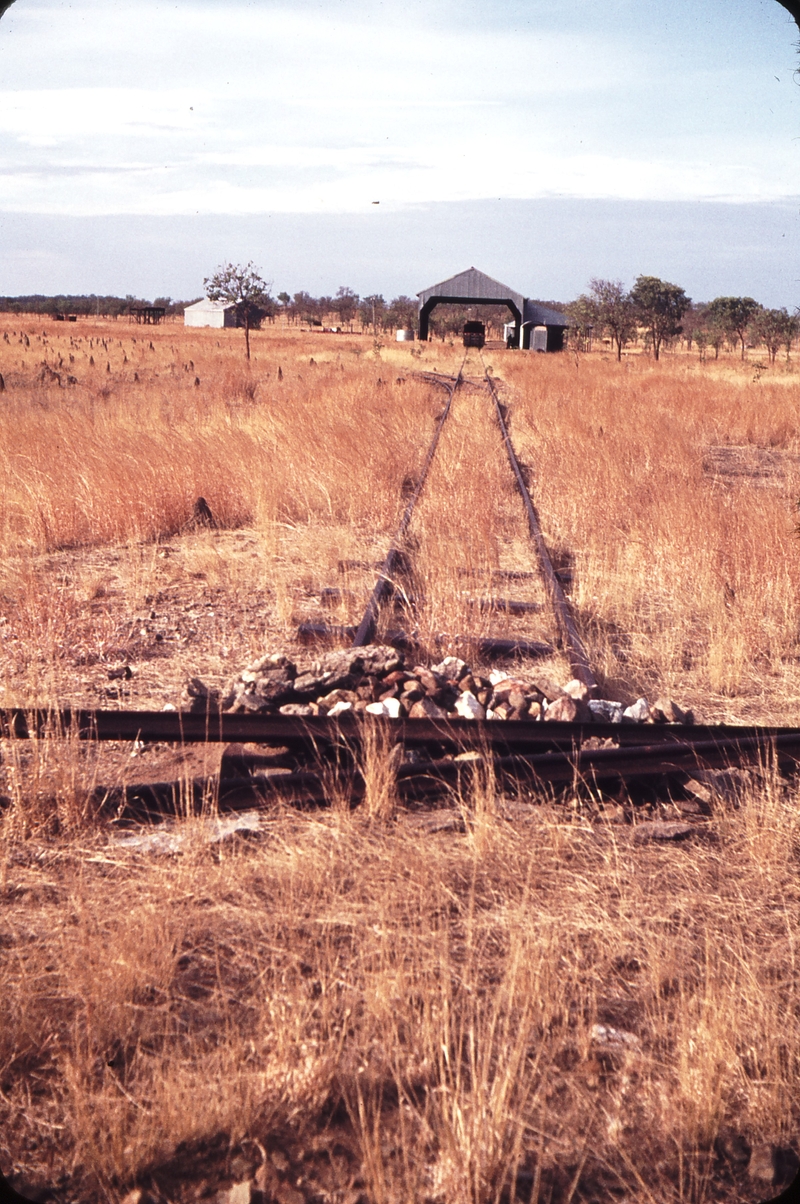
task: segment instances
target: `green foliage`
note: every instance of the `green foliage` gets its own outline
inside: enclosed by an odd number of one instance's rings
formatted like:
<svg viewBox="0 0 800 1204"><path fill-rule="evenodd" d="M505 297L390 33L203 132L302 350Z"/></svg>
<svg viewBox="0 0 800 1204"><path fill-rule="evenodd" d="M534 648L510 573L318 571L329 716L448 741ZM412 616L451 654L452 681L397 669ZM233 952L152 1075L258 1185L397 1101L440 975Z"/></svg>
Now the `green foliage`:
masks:
<svg viewBox="0 0 800 1204"><path fill-rule="evenodd" d="M654 356L658 360L662 343L665 338L669 339L682 332L680 322L690 303L690 299L682 288L653 276L638 276L630 295L636 317L647 329Z"/></svg>
<svg viewBox="0 0 800 1204"><path fill-rule="evenodd" d="M321 325L320 301L304 290L294 294L290 308L293 317L310 325Z"/></svg>
<svg viewBox="0 0 800 1204"><path fill-rule="evenodd" d="M621 281L616 281L593 278L590 282L591 295L589 299L590 305L594 310L597 323L609 332L617 348L617 359L620 360L623 347L635 336L637 328L636 310L630 294L626 291Z"/></svg>
<svg viewBox="0 0 800 1204"><path fill-rule="evenodd" d="M386 309L386 302L381 294L373 294L362 299L359 308L362 326L372 326L375 335L379 325L383 329L384 316Z"/></svg>
<svg viewBox="0 0 800 1204"><path fill-rule="evenodd" d="M415 328L417 324L419 306L417 300L405 295L400 295L392 300L388 305L385 316L386 325L392 328L411 329Z"/></svg>
<svg viewBox="0 0 800 1204"><path fill-rule="evenodd" d="M229 263L222 266L210 277L203 280L206 294L210 300L237 304L246 310L263 306L270 298L271 283L265 282L253 264L250 262L243 266Z"/></svg>
<svg viewBox="0 0 800 1204"><path fill-rule="evenodd" d="M239 320L244 324L247 360L250 360L250 343L249 336L250 328L259 325L263 316L273 311L274 303L270 295L271 283L264 280L251 261L244 265L225 264L212 275L204 280L204 285L207 296L210 300L236 304Z"/></svg>
<svg viewBox="0 0 800 1204"><path fill-rule="evenodd" d="M596 303L589 296L582 294L578 299L570 303L565 307L565 311L570 321L569 332L569 340L574 350L583 351L587 349L594 329L598 322Z"/></svg>
<svg viewBox="0 0 800 1204"><path fill-rule="evenodd" d="M348 287L340 286L332 303L332 308L337 314L342 324L351 324L358 310L359 300L358 294Z"/></svg>
<svg viewBox="0 0 800 1204"><path fill-rule="evenodd" d="M755 333L759 339L767 348L771 362L775 363L778 350L788 342L790 344L797 332L798 324L797 318L790 315L784 307L779 309L760 309L755 319L754 326Z"/></svg>
<svg viewBox="0 0 800 1204"><path fill-rule="evenodd" d="M751 322L762 308L752 297L718 297L711 302L707 308L708 321L715 325L730 337L741 341L742 360L745 355L747 332Z"/></svg>

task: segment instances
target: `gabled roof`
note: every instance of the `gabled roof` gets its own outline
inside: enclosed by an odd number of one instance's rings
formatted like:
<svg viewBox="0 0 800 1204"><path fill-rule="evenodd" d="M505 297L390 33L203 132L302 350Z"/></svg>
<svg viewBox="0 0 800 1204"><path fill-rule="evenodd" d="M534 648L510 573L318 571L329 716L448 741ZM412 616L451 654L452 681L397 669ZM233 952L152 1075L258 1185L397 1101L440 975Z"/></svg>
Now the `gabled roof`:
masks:
<svg viewBox="0 0 800 1204"><path fill-rule="evenodd" d="M432 297L452 297L460 299L480 301L498 301L513 300L521 313L524 305L524 297L515 290L497 281L472 266L467 270L422 291L417 294L422 305Z"/></svg>
<svg viewBox="0 0 800 1204"><path fill-rule="evenodd" d="M207 298L204 298L190 306L186 306L184 312L190 311L213 312L225 311L235 307L236 302L213 301Z"/></svg>

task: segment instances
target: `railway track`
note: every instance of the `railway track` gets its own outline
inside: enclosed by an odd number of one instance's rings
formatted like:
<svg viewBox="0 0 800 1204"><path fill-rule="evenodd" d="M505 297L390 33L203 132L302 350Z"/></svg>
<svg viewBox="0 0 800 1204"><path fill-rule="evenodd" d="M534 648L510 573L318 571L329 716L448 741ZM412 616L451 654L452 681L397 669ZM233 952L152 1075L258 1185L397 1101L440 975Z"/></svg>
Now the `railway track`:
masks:
<svg viewBox="0 0 800 1204"><path fill-rule="evenodd" d="M424 800L464 787L477 767L490 768L501 786L511 789L554 789L583 782L595 790L626 783L683 779L700 769L722 768L744 761L774 761L783 770L794 770L800 760L800 728L656 725L525 721L489 722L461 719L388 719L350 715L297 717L291 715L83 710L36 710L0 709L0 739L19 740L65 737L78 740L177 744L214 743L226 745L216 779L153 783L95 791L95 801L118 814L162 812L188 802L201 803L212 789L222 808L232 809L282 797L298 803L324 804L330 793L331 775L357 801L365 791L359 758L366 724L381 732L387 744L402 744L406 758L397 768L397 794L402 801ZM339 637L358 649L374 642L382 608L396 597L399 573L407 567L406 540L457 394L466 384L486 390L526 517L532 551L572 673L593 696L599 687L564 589L550 557L534 500L510 435L507 410L481 356L482 380L465 377L466 354L457 375L429 372L418 375L446 393L445 406L437 418L432 439L358 625L350 629L304 624L297 634L307 639ZM484 639L477 645L482 657L552 654L552 646L537 640ZM414 633L398 631L383 637L398 645L414 645ZM522 614L537 608L537 604L519 604ZM260 752L245 746L265 746Z"/></svg>

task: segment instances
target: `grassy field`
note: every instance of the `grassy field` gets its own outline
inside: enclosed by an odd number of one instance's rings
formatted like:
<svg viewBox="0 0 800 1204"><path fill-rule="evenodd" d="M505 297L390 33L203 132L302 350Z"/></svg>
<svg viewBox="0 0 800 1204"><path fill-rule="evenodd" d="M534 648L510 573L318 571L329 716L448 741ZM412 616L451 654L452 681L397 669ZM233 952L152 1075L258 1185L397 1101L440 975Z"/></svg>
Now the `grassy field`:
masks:
<svg viewBox="0 0 800 1204"><path fill-rule="evenodd" d="M333 790L329 811L269 810L254 837L210 841L214 815L177 822L160 854L121 840L118 825L93 817L94 787L217 771L220 750L77 746L67 739L0 747L0 1168L28 1195L50 1184L58 1201L118 1201L135 1185L182 1204L254 1179L253 1198L282 1204L531 1201L764 1201L777 1193L798 1149L800 991L797 964L800 826L796 785L763 763L731 795L706 800L689 843L661 848L636 842L637 820L682 815L678 799L604 800L585 792L505 798L488 776L431 814L393 807L384 753L369 753L384 804L350 811ZM273 329L255 334L249 370L241 332L97 323L58 324L2 315L0 331L0 703L156 708L185 705L189 676L223 687L253 657L277 650L308 657L295 638L298 620L357 622L375 577L365 565L382 558L445 396L413 374L423 368L456 371L464 355L458 344L376 345L371 338ZM800 485L800 379L792 364L631 355L618 364L605 352L544 356L489 349L551 549L572 575L571 602L606 698L668 695L706 721L798 724L800 547L794 530ZM484 391L459 392L411 532L422 660L473 653L478 637L506 632L553 640L548 610L509 620L473 605L477 597L545 598L536 582L503 583L497 570L533 570L524 517ZM199 529L191 517L202 494L220 526ZM535 670L565 682L569 666L557 654Z"/></svg>

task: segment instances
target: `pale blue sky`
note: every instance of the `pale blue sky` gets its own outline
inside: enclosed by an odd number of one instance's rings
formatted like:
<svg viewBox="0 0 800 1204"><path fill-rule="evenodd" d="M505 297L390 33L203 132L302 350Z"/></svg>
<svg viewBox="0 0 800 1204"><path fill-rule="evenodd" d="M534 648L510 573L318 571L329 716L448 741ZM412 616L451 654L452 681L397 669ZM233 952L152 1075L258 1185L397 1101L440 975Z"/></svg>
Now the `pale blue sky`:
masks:
<svg viewBox="0 0 800 1204"><path fill-rule="evenodd" d="M0 21L0 293L86 288L196 295L200 288L190 244L202 230L225 229L225 216L248 215L256 246L240 249L283 286L330 291L343 282L365 292L389 279L411 292L431 281L402 276L403 245L376 246L374 263L358 265L359 278L340 279L366 230L419 230L423 248L426 214L451 206L452 222L431 256L438 264L452 228L452 256L466 254L464 221L473 202L485 202L469 262L506 277L520 261L518 220L487 264L483 255L494 202L497 223L508 224L509 203L580 199L618 203L619 231L639 229L646 206L671 204L694 252L695 289L714 296L720 256L712 214L721 203L742 214L741 291L749 292L746 275L783 246L784 260L773 281L773 303L793 303L800 274L797 212L800 195L800 91L796 80L798 28L776 0L565 0L557 5L536 0L411 0L391 4L368 0L232 0L71 0L17 0ZM44 235L56 218L90 232L91 219L142 217L186 240L186 255L147 261L139 223L115 222L120 241L135 246L99 249L87 233L84 255L60 256ZM518 281L523 292L570 296L569 282L599 273L629 275L631 245L613 248L591 238L589 217L584 240L573 241L561 278ZM314 279L278 279L292 274L291 227L314 245L325 229L332 276L327 280L324 242L313 261ZM642 235L640 271L651 271L660 251ZM447 275L469 265L448 259ZM306 246L297 249L296 263L308 263ZM269 222L283 234L270 245Z"/></svg>

